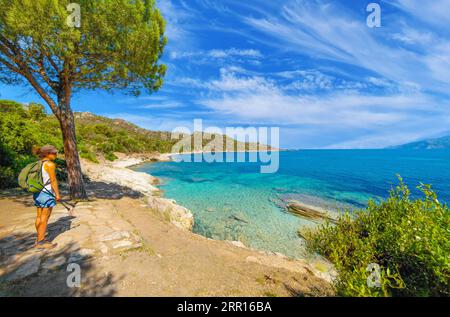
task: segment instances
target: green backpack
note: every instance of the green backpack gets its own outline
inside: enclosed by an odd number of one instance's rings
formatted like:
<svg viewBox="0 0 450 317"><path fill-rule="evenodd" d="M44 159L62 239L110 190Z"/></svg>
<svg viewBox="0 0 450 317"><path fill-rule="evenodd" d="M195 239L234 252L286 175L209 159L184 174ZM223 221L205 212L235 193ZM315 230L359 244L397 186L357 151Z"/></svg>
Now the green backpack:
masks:
<svg viewBox="0 0 450 317"><path fill-rule="evenodd" d="M32 193L38 193L42 191L44 187L42 175L42 168L43 162L39 160L39 161L28 164L20 173L18 177L18 182L20 187L26 191Z"/></svg>

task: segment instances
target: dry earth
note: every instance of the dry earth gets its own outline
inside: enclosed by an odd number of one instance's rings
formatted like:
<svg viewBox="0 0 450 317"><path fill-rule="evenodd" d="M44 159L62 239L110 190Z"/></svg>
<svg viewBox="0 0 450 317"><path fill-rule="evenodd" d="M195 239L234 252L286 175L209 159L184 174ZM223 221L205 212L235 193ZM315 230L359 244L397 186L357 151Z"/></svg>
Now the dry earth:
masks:
<svg viewBox="0 0 450 317"><path fill-rule="evenodd" d="M332 268L325 262L320 261L308 263L241 247L236 243L211 240L171 224L165 213L149 208L146 197L128 193L117 195L117 189L113 189L116 199L105 199L98 195L90 201L77 204L75 218L69 217L62 205L55 208L49 224L48 237L59 245L55 250L39 251L32 247L35 240L34 222L35 210L29 196L19 196L0 199L0 295L5 296L216 296L329 296L334 294L331 285L319 276L329 279ZM66 281L71 272L67 272L68 263L78 263L81 268L81 287L68 287ZM95 192L102 193L98 187Z"/></svg>

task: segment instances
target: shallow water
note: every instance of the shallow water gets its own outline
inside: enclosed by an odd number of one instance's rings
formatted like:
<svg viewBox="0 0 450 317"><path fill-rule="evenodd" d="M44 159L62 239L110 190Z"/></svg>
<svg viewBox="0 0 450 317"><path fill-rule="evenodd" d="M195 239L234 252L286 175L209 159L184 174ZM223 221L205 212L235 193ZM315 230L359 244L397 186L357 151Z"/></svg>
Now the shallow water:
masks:
<svg viewBox="0 0 450 317"><path fill-rule="evenodd" d="M370 198L377 200L386 197L390 188L398 183L396 174L400 174L411 188L414 196L419 196L420 192L414 188L421 182L432 184L441 201L450 201L450 151L446 150L307 150L299 151L280 152L280 168L276 174L260 174L260 163L246 163L168 162L144 164L133 169L147 172L160 178L162 182L160 187L164 192L166 197L172 198L193 212L195 219L194 232L216 239L231 240L238 240L253 248L278 252L294 257L305 257L304 241L296 235L299 227L316 225L312 222L298 217L286 212L283 207L286 199L296 199L306 203L337 210L350 209L364 206Z"/></svg>

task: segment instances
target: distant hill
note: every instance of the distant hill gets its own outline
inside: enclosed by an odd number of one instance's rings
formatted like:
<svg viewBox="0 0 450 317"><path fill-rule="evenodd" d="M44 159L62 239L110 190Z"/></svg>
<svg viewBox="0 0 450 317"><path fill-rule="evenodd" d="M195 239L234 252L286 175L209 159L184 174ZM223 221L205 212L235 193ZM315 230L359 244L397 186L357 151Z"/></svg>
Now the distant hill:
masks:
<svg viewBox="0 0 450 317"><path fill-rule="evenodd" d="M405 144L391 147L388 148L395 149L450 149L450 136L446 136L444 137L429 139L427 139L415 142Z"/></svg>
<svg viewBox="0 0 450 317"><path fill-rule="evenodd" d="M45 109L41 104L31 103L26 105L9 100L0 100L0 188L6 188L10 186L16 186L16 179L19 172L25 165L37 159L32 153L33 146L41 146L47 144L53 144L62 154L63 150L62 138L59 124L55 117L46 113ZM133 154L138 153L152 153L156 152L163 153L171 152L174 145L182 138L172 139L172 132L147 130L121 119L112 119L85 112L74 113L76 124L76 134L79 153L81 157L94 162L101 158L112 161L117 159L115 153ZM190 151L213 150L217 152L255 149L255 143L247 143L239 142L229 137L216 134L212 135L204 133L204 138L199 138L202 142L190 142L194 147ZM191 140L202 132L196 132L191 136ZM260 145L259 150L264 150L268 147ZM189 150L184 147L183 151Z"/></svg>
<svg viewBox="0 0 450 317"><path fill-rule="evenodd" d="M174 146L181 138L172 138L171 132L146 130L122 119L112 119L86 112L78 112L74 113L76 123L76 132L80 156L96 162L98 155L110 160L116 160L114 152L127 153L125 154L156 152L164 153L171 152ZM58 123L54 116L46 113L44 107L38 104L25 105L9 100L0 100L0 146L8 149L16 155L31 155L32 145L54 144L61 152L63 149L62 138ZM229 137L216 134L214 135L203 133L203 139L200 132L196 132L191 136L192 140L190 151L213 150L217 152L255 149L256 144L239 142ZM201 142L193 142L194 136L200 136ZM260 150L265 150L266 146L260 145ZM210 148L204 147L210 144ZM183 151L189 150L183 147Z"/></svg>
<svg viewBox="0 0 450 317"><path fill-rule="evenodd" d="M122 119L112 119L100 116L87 112L76 112L74 115L77 126L77 134L84 141L90 145L90 150L98 153L100 152L106 154L114 152L132 153L153 152L161 152L159 153L171 152L173 145L177 143L182 137L173 139L171 132L163 131L154 131L145 129ZM209 150L209 146L213 146L213 150L217 152L226 151L235 151L238 149L252 149L258 144L254 143L246 143L237 141L227 136L203 133L203 139L200 132L195 132L191 137L191 151ZM193 141L194 136L199 136L202 141L197 143ZM265 150L267 146L260 145L259 150ZM223 139L223 142L211 143L213 141ZM106 148L102 142L106 142Z"/></svg>

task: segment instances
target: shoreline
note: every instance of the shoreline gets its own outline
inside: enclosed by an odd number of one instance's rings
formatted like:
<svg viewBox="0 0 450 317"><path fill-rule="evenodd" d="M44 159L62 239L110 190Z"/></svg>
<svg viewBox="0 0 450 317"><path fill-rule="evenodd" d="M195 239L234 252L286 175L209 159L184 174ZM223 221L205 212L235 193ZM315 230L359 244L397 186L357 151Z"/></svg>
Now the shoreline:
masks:
<svg viewBox="0 0 450 317"><path fill-rule="evenodd" d="M148 163L167 162L174 161L172 157L179 155L187 155L209 153L204 151L190 151L178 153L174 152L164 153L152 153L136 154L129 156L125 156L121 153L114 153L117 155L123 157L116 160L112 162L112 165L116 167L121 167L128 168L130 167ZM269 152L262 150L252 150L250 151L217 151L214 153L244 153L265 152ZM280 152L287 151L289 150L277 149L270 150L274 152Z"/></svg>
<svg viewBox="0 0 450 317"><path fill-rule="evenodd" d="M129 196L118 198L96 198L78 204L75 218L67 217L67 212L61 205L55 208L49 226L50 239L58 244L56 248L45 252L37 252L32 246L35 239L35 207L30 206L28 196L0 198L0 221L3 225L0 229L0 285L0 295L9 296L186 296L218 296L222 297L249 296L254 297L279 296L331 296L335 295L330 279L335 271L332 266L319 260L293 260L279 255L248 249L234 243L210 239L175 226L158 212L143 204L142 199ZM81 288L67 288L67 265L77 263L83 267Z"/></svg>
<svg viewBox="0 0 450 317"><path fill-rule="evenodd" d="M176 218L180 218L180 213L186 213L188 218L192 218L192 224L182 225L185 229L192 231L194 221L194 217L191 211L187 208L179 204L173 199L169 199L162 196L160 189L154 186L160 184L160 179L148 173L133 171L132 167L150 163L167 162L174 162L173 157L177 155L183 155L200 154L205 152L199 151L189 151L191 152L173 153L163 153L137 154L129 156L119 153L114 153L120 158L108 164L116 168L125 169L140 177L150 179L141 174L150 175L152 182L152 189L150 194L142 192L147 196L150 205L154 206L158 209L166 208L168 206L161 206L161 202L170 203L176 210ZM322 206L291 199L287 201L286 210L294 215L300 216L306 219L326 220L327 219L334 223L338 217L337 210L326 209ZM234 241L224 240L241 247L251 248L246 246L240 241ZM175 219L174 224L178 226L180 225ZM231 151L221 151L218 153L227 153ZM238 151L232 153L243 153ZM156 198L154 194L158 194ZM137 189L136 187L131 189Z"/></svg>
<svg viewBox="0 0 450 317"><path fill-rule="evenodd" d="M162 214L172 224L197 236L213 241L222 241L227 244L254 252L290 261L305 263L313 259L322 263L326 263L325 266L330 266L329 262L321 257L311 255L311 259L305 258L293 258L278 252L261 250L252 248L240 241L222 240L217 240L206 237L193 232L194 216L192 212L187 208L178 204L176 200L163 197L160 190L154 186L160 183L158 178L147 173L134 171L130 167L148 163L168 162L172 161L172 156L179 155L197 154L203 152L185 152L181 153L165 153L137 154L129 156L119 153L114 153L120 158L113 162L108 162L92 163L82 159L83 170L90 178L92 175L92 167L102 170L101 175L108 175L107 179L111 180L111 175L117 174L118 178L113 180L115 184L123 185L123 177L127 177L127 187L138 191L143 194L148 207ZM313 270L317 276L330 282L335 278L336 274L332 268L325 272L321 272L317 270ZM144 191L141 186L142 182L146 182L153 189ZM106 181L105 177L102 177L94 179L98 181Z"/></svg>
<svg viewBox="0 0 450 317"><path fill-rule="evenodd" d="M243 271L250 267L259 268L265 272L280 271L280 279L287 278L293 274L306 274L317 281L312 280L304 283L318 285L331 285L337 276L334 266L328 261L320 257L308 258L292 258L280 253L250 248L239 241L215 240L192 232L194 220L192 212L175 201L160 196L160 190L155 187L159 179L146 173L134 171L125 167L147 162L159 162L158 158L167 161L168 155L153 154L128 156L123 154L116 162L103 161L96 163L81 159L83 173L94 183L102 183L108 190L108 184L119 186L111 191L119 191L118 195L110 191L111 197L100 198L93 195L91 200L79 204L75 213L77 218L70 220L76 226L67 226L67 231L59 235L56 241L59 246L58 250L72 247L74 241L79 241L78 251L70 249L67 255L53 259L44 257L32 262L33 270L28 272L23 276L17 276L26 264L21 259L28 259L28 252L18 260L14 258L6 258L8 265L7 270L0 270L0 275L11 276L33 282L35 273L45 271L73 258L77 257L77 262L87 260L97 264L104 263L114 265L107 269L117 274L126 268L119 265L125 251L130 259L134 259L127 270L137 267L144 271L145 267L139 264L143 257L148 257L148 265L157 265L157 261L168 261L166 265L177 267L178 264L170 262L171 256L177 256L180 261L197 261L198 252L205 254L200 261L204 262L205 268L214 267L219 263L233 263ZM32 207L27 205L25 209L18 200L4 195L3 203L16 209L32 217L31 211ZM58 226L66 211L60 206L54 211L58 216L52 226ZM20 226L6 224L2 230L3 234L21 234L13 232ZM140 196L121 196L121 187L125 190L139 192ZM190 247L186 254L177 250L180 243ZM102 189L95 187L88 190L102 195ZM32 221L23 224L32 232ZM185 272L186 279L196 272ZM8 213L0 213L5 218L11 220ZM134 230L128 223L134 220ZM100 237L91 237L92 233ZM220 269L214 276L221 273ZM24 202L29 198L23 197ZM174 255L165 257L173 252ZM259 286L258 277L255 278Z"/></svg>

